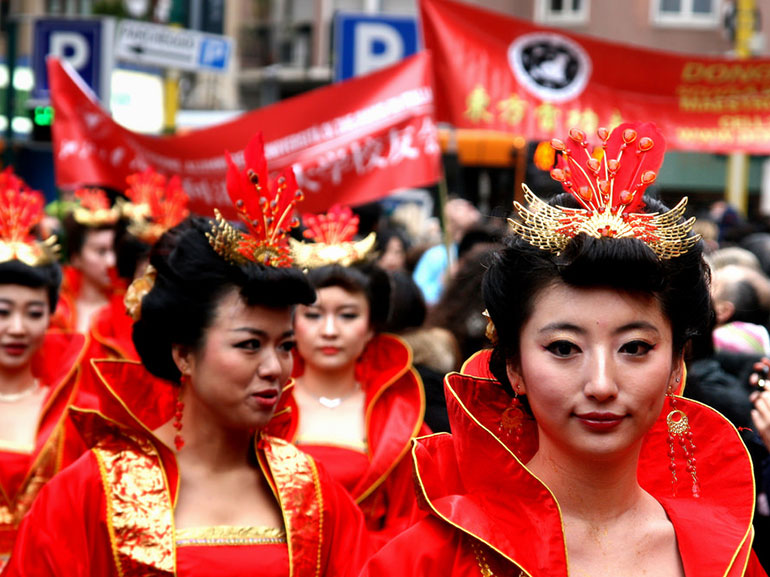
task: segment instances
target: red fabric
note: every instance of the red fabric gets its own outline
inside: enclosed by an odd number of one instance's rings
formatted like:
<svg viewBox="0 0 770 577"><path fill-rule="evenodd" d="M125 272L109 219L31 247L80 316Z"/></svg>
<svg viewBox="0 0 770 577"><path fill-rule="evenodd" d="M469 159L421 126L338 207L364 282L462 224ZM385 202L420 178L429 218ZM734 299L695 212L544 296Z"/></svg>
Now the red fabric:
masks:
<svg viewBox="0 0 770 577"><path fill-rule="evenodd" d="M358 482L366 473L369 467L369 460L366 454L355 450L337 446L308 444L303 443L298 446L302 451L310 455L317 461L323 463L328 473L350 493L354 490Z"/></svg>
<svg viewBox="0 0 770 577"><path fill-rule="evenodd" d="M186 546L177 548L177 577L221 577L226 574L226 577L253 577L257 568L260 577L285 577L288 573L289 560L288 555L288 549L286 544L271 544L267 545L251 545L229 546L218 545L200 546Z"/></svg>
<svg viewBox="0 0 770 577"><path fill-rule="evenodd" d="M106 494L97 460L93 451L89 451L44 487L31 511L22 523L14 551L4 576L51 577L61 575L64 567L70 577L118 576L112 549ZM76 411L77 421L86 438L92 441L99 424L116 424L150 441L160 453L165 482L172 504L176 499L178 471L174 454L149 432L173 416L173 389L171 384L150 376L140 364L127 361L95 361L94 365L102 387L98 412L92 408ZM320 575L355 577L371 551L362 515L347 493L319 466L310 490L322 505L320 526L323 534L316 537L321 543L320 555L313 549L313 558L305 560L307 566L315 567L320 561ZM221 558L216 567L220 574L230 574L226 568L231 562L238 571L244 564L240 550L234 557ZM185 572L189 567L189 576L210 575L214 567L196 566L185 560ZM273 441L266 437L267 446L256 454L260 462L268 458ZM252 572L260 569L260 558L251 555ZM287 535L306 531L305 527L286 527ZM162 575L148 567L142 575ZM269 559L269 565L275 569L275 559ZM283 575L290 575L287 562ZM296 577L304 577L307 573L295 573ZM293 564L296 569L299 564L295 557ZM127 447L131 445L131 440L124 440ZM275 483L268 475L268 483Z"/></svg>
<svg viewBox="0 0 770 577"><path fill-rule="evenodd" d="M99 359L104 358L111 358L135 360L139 360L139 356L135 349L132 338L133 319L128 315L124 302L124 293L121 291L110 298L109 304L101 309L95 316L92 322L89 335L89 358Z"/></svg>
<svg viewBox="0 0 770 577"><path fill-rule="evenodd" d="M384 197L396 189L432 184L440 179L440 151L433 116L433 98L429 54L421 53L379 72L318 89L248 113L224 124L182 135L159 137L134 133L118 125L55 59L49 59L48 69L52 100L57 120L53 127L53 138L56 185L67 189L94 183L123 190L128 175L151 165L161 171L178 174L189 197L190 211L211 217L213 208L219 208L226 218L237 218L225 189L226 166L221 160L226 149L236 157L258 130L264 134L266 156L270 170L277 172L292 167L305 197L300 210L315 213L324 212L334 204L357 205Z"/></svg>
<svg viewBox="0 0 770 577"><path fill-rule="evenodd" d="M395 539L375 556L361 575L367 576L399 574L403 570L426 576L465 575L479 571L473 543L481 547L494 575L511 574L520 569L533 576L567 577L567 557L558 505L548 489L523 466L537 443L525 444L523 449L508 447L494 435L502 406L506 404L507 395L495 382L452 373L446 380L447 400L453 435L439 434L416 440L413 452L419 486L430 516ZM751 552L754 485L750 459L736 430L720 415L706 406L679 398L677 407L687 413L697 447L697 472L703 496L696 500L682 474L677 497L672 497L671 476L668 466L665 417L671 408L667 405L645 439L639 463L639 483L663 505L674 527L687 577L765 575ZM516 491L500 491L500 486L515 487Z"/></svg>
<svg viewBox="0 0 770 577"><path fill-rule="evenodd" d="M87 449L82 439L66 418L66 410L79 394L79 363L83 352L85 339L82 335L55 332L47 334L41 348L32 360L33 373L48 390L41 412L34 449L31 454L0 448L0 508L15 519L9 523L0 523L0 568L3 559L12 549L16 534L18 523L35 498L43 483L79 457Z"/></svg>
<svg viewBox="0 0 770 577"><path fill-rule="evenodd" d="M729 57L697 56L642 48L541 26L465 2L446 0L419 0L424 45L433 54L437 120L461 128L501 131L535 141L566 137L570 128L581 127L593 138L599 126L613 127L625 120L644 119L656 123L666 137L669 149L724 153L740 151L756 154L770 153L770 144L765 125L724 121L739 109L743 119L765 114L767 101L759 96L770 91L770 78L765 72L770 62L766 57L740 61Z"/></svg>
<svg viewBox="0 0 770 577"><path fill-rule="evenodd" d="M383 543L407 527L419 514L413 486L412 467L407 454L412 437L431 432L424 423L425 397L421 379L413 368L411 350L403 341L394 335L379 334L368 343L356 369L365 393L366 431L370 459L368 468L351 490L351 495L359 504L367 520L367 524ZM285 401L290 409L288 416L290 422L284 424L286 438L294 439L301 414L292 396ZM303 361L298 355L295 359L294 377L301 375L304 369Z"/></svg>

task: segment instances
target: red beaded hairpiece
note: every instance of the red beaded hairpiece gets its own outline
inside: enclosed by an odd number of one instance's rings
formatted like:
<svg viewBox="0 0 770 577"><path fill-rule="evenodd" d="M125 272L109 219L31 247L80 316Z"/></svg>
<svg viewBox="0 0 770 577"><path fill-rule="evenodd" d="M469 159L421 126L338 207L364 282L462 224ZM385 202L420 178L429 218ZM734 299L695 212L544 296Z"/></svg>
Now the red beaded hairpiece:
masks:
<svg viewBox="0 0 770 577"><path fill-rule="evenodd" d="M672 209L662 214L634 212L644 207L643 194L646 187L654 182L663 159L666 141L653 123L626 123L611 132L602 127L597 131L601 144L599 159L589 148L587 136L582 130L572 129L566 142L555 138L551 143L552 147L561 154L558 165L550 174L584 207L579 210L549 205L538 198L524 185L527 208L514 201L514 206L520 220L508 219L513 231L534 246L559 254L572 238L582 233L598 238L615 238L634 237L648 245L660 259L671 259L687 252L701 240L699 235L688 236L696 219L682 220L687 202L685 197Z"/></svg>
<svg viewBox="0 0 770 577"><path fill-rule="evenodd" d="M17 260L29 266L43 266L56 261L58 248L55 236L51 236L44 241L38 241L31 230L42 221L44 201L42 194L28 188L24 182L7 167L0 175L0 262L7 262Z"/></svg>
<svg viewBox="0 0 770 577"><path fill-rule="evenodd" d="M131 202L122 204L122 212L132 221L127 230L133 235L150 244L155 243L165 231L177 225L188 216L189 212L187 206L189 198L182 187L179 177L175 176L168 180L165 176L156 172L151 167L140 173L135 173L127 177L128 188L125 193Z"/></svg>
<svg viewBox="0 0 770 577"><path fill-rule="evenodd" d="M311 243L305 243L290 239L292 255L296 265L302 268L314 268L334 264L345 266L364 260L374 246L376 239L375 233L371 233L365 238L359 241L353 240L358 231L359 217L353 214L349 207L334 204L330 209L328 213L316 215L311 214L303 215L303 222L307 228L303 233L303 237L315 241Z"/></svg>
<svg viewBox="0 0 770 577"><path fill-rule="evenodd" d="M207 237L210 243L220 256L233 263L255 262L274 267L289 267L292 263L287 238L290 229L299 226L299 220L293 215L296 204L304 198L298 187L292 168L286 168L277 179L268 185L268 173L262 134L258 133L248 144L244 152L246 170L239 170L228 152L226 156L228 165L227 184L228 193L240 218L251 234L242 233L231 226L215 208L216 221Z"/></svg>

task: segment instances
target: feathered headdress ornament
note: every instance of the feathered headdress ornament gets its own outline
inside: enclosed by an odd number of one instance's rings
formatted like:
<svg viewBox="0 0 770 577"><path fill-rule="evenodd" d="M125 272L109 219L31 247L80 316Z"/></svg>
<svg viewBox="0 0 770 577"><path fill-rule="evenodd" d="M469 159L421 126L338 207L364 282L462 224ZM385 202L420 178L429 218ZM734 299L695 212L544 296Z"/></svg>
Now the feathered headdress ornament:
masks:
<svg viewBox="0 0 770 577"><path fill-rule="evenodd" d="M524 184L526 207L514 201L519 220L508 219L513 231L532 245L559 254L571 239L581 233L598 238L636 237L651 248L660 259L670 259L686 253L701 240L698 235L690 235L695 219L682 220L688 199L683 198L674 208L662 214L637 212L644 206L643 195L645 189L655 181L664 156L665 140L653 123L628 123L621 125L611 132L604 128L597 130L601 149L593 153L589 147L587 135L582 130L572 129L566 142L555 138L550 144L562 156L551 174L584 208L574 209L549 205L541 200Z"/></svg>
<svg viewBox="0 0 770 577"><path fill-rule="evenodd" d="M128 227L128 231L141 240L149 244L154 244L165 231L177 225L188 216L189 212L187 206L189 199L182 186L179 177L175 176L167 180L165 176L156 172L152 167L142 172L132 174L127 177L128 188L125 193L130 201L122 204L121 209L123 214L131 221Z"/></svg>
<svg viewBox="0 0 770 577"><path fill-rule="evenodd" d="M330 209L328 213L316 215L303 215L303 222L307 228L303 233L304 237L315 241L311 243L306 243L290 239L291 250L295 264L301 268L314 268L334 264L345 266L364 260L373 248L376 241L376 236L373 232L363 239L358 241L353 240L358 231L359 217L353 214L349 207L334 204Z"/></svg>
<svg viewBox="0 0 770 577"><path fill-rule="evenodd" d="M249 233L242 233L230 225L215 208L216 221L207 237L211 245L219 255L232 263L239 264L251 261L274 267L289 267L292 263L287 238L289 231L299 225L299 220L294 216L295 204L304 198L299 189L292 169L287 167L277 179L268 184L268 171L264 150L262 134L258 133L248 144L244 152L245 170L239 170L229 153L225 153L228 165L227 178L227 191L241 220L246 226Z"/></svg>
<svg viewBox="0 0 770 577"><path fill-rule="evenodd" d="M76 202L73 212L73 216L76 222L82 225L90 227L108 226L116 223L120 215L118 208L112 206L106 193L103 189L90 187L77 189L74 195Z"/></svg>
<svg viewBox="0 0 770 577"><path fill-rule="evenodd" d="M44 215L43 209L44 201L42 194L27 187L25 183L8 168L0 174L0 263L16 260L33 267L46 265L56 261L58 249L55 236L51 236L43 241L38 241L32 231L41 221Z"/></svg>

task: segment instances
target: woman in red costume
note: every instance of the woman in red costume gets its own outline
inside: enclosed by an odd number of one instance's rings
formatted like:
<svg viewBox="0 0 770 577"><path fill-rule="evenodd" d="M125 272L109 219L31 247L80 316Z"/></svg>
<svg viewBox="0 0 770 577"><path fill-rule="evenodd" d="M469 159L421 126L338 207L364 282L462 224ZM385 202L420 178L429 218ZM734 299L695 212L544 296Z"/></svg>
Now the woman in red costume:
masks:
<svg viewBox="0 0 770 577"><path fill-rule="evenodd" d="M750 460L736 429L713 409L677 395L683 376L683 351L690 336L707 329L711 308L701 242L690 232L694 219L683 220L684 200L671 211L643 193L663 161L663 136L649 123L598 131L602 155L593 157L584 132L573 129L567 141L552 141L563 157L552 174L568 191L546 204L525 188L526 207L516 204L511 236L484 276L483 290L494 344L487 370L476 359L472 372L490 375L450 374L445 380L452 433L417 439L412 450L419 490L430 515L386 546L370 561L362 576L417 574L424 576L510 575L555 577L571 575L715 577L765 574L751 551L754 484Z"/></svg>
<svg viewBox="0 0 770 577"><path fill-rule="evenodd" d="M120 277L131 281L142 277L148 262L150 248L165 231L180 223L189 213L187 208L188 198L178 177L167 178L149 167L144 172L131 174L127 178L128 188L125 193L129 201L120 204L120 211L128 227L116 243L117 270ZM139 360L131 337L133 320L126 310L123 295L119 294L96 313L89 329L89 358L110 358Z"/></svg>
<svg viewBox="0 0 770 577"><path fill-rule="evenodd" d="M64 276L59 304L52 322L53 327L85 334L89 332L93 318L102 307L109 305L111 301L121 302L123 291L115 273L115 229L119 216L118 208L112 207L104 190L96 188L83 188L75 192L76 203L72 211L64 218L69 264L63 267Z"/></svg>
<svg viewBox="0 0 770 577"><path fill-rule="evenodd" d="M43 485L64 466L76 459L86 449L79 436L65 419L67 406L76 394L80 360L84 347L83 335L47 332L51 315L56 306L61 275L52 238L39 243L30 232L43 218L43 199L39 193L31 191L9 171L0 176L0 569L5 563L12 550L19 524Z"/></svg>
<svg viewBox="0 0 770 577"><path fill-rule="evenodd" d="M422 384L411 363L411 351L399 338L377 332L387 319L390 299L389 278L383 270L364 261L374 242L374 235L354 243L358 220L348 208L333 207L327 215L304 217L306 237L314 239L315 243L292 242L292 251L297 265L308 270L308 278L316 289L317 299L313 304L299 307L295 319L297 354L294 373L296 384L293 396L291 438L304 451L318 459L358 502L370 528L383 542L408 526L417 510L410 463L407 455L412 436L429 432L423 423L425 401Z"/></svg>
<svg viewBox="0 0 770 577"><path fill-rule="evenodd" d="M131 576L225 576L258 575L306 577L356 574L368 552L363 517L346 492L292 444L263 434L291 374L293 341L292 316L294 304L313 302L313 289L301 273L291 268L284 234L290 229L296 188L291 171L282 177L274 200L268 190L260 137L248 145L245 157L249 170L241 173L232 163L228 175L229 192L251 234L239 233L217 213L217 220L191 219L166 233L151 251L153 287L141 300L140 316L134 327L134 342L143 364L116 360L94 361L103 389L99 410L73 410L73 418L93 448L46 486L24 522L5 575Z"/></svg>

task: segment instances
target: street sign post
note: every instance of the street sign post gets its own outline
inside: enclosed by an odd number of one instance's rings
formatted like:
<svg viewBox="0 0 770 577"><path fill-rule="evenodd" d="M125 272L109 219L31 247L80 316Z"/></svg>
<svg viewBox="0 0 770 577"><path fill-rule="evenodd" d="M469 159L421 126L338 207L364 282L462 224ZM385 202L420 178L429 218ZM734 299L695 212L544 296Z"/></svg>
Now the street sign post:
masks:
<svg viewBox="0 0 770 577"><path fill-rule="evenodd" d="M366 14L339 12L335 15L334 28L336 60L334 80L339 81L369 73L393 64L419 51L418 41L417 22L415 17L384 14Z"/></svg>
<svg viewBox="0 0 770 577"><path fill-rule="evenodd" d="M31 94L33 100L49 100L49 91L46 66L46 56L54 56L72 66L103 102L109 102L109 91L113 64L110 47L113 41L115 24L113 19L37 19L34 25L34 42L32 64L34 79L34 88Z"/></svg>
<svg viewBox="0 0 770 577"><path fill-rule="evenodd" d="M176 70L226 72L233 52L233 40L228 37L179 28L138 21L122 20L118 26L115 45L115 56L118 60Z"/></svg>

